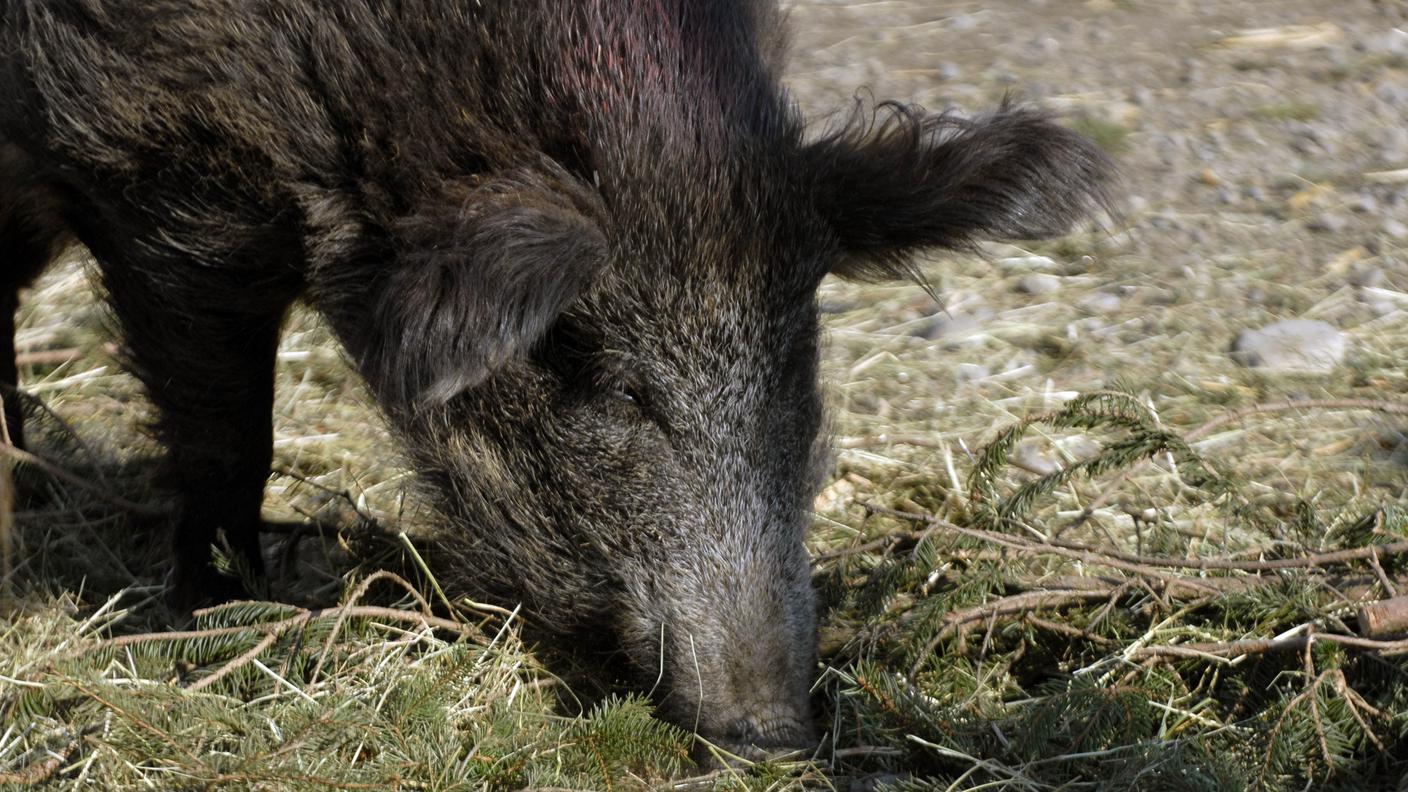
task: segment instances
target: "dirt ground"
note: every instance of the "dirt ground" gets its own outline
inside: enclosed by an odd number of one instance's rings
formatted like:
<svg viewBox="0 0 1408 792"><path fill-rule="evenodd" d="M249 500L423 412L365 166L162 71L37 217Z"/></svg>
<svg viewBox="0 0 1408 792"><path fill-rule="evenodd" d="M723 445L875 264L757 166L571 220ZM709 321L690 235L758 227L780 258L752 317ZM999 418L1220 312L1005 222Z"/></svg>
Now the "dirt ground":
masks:
<svg viewBox="0 0 1408 792"><path fill-rule="evenodd" d="M1400 2L1262 2L1090 0L1086 2L947 2L943 0L884 0L877 2L797 2L791 12L797 33L789 83L802 106L819 115L849 106L857 84L877 97L980 112L1008 95L1057 109L1107 147L1122 168L1121 216L1095 231L1031 250L992 245L987 259L937 259L927 271L940 288L946 311L938 311L913 288L832 286L826 295L834 341L829 361L841 395L843 445L871 448L876 435L918 432L971 440L1007 412L1066 393L1123 382L1187 408L1271 397L1394 397L1408 388L1402 351L1408 332L1408 5ZM1342 333L1346 353L1333 371L1311 376L1240 367L1227 352L1238 333L1287 319L1320 320ZM1369 419L1373 442L1356 444L1325 416L1302 440L1328 456L1334 440L1402 467L1401 425Z"/></svg>

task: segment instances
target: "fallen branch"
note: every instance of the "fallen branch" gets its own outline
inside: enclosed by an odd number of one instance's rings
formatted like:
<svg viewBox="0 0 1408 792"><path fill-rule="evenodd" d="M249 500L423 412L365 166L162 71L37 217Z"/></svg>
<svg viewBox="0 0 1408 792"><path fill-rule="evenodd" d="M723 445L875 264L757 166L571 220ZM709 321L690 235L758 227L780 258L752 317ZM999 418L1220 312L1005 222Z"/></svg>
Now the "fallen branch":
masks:
<svg viewBox="0 0 1408 792"><path fill-rule="evenodd" d="M1015 535L965 527L943 521L928 515L906 512L866 505L872 512L923 523L966 536L980 539L1014 549L1047 552L1154 577L1165 576L1149 568L1216 570L1255 572L1295 569L1310 569L1349 564L1354 562L1376 560L1383 557L1408 554L1408 541L1326 552L1291 558L1250 561L1227 559L1187 559L1129 554L1056 539L1040 542Z"/></svg>
<svg viewBox="0 0 1408 792"><path fill-rule="evenodd" d="M1408 639L1386 641L1343 635L1317 632L1313 634L1299 634L1280 638L1248 639L1226 642L1209 642L1143 647L1130 654L1129 660L1156 657L1202 659L1232 659L1242 656L1304 651L1315 642L1333 643L1351 648L1391 655L1408 654Z"/></svg>
<svg viewBox="0 0 1408 792"><path fill-rule="evenodd" d="M417 624L452 633L465 638L474 638L478 632L474 627L432 615L378 606L356 606L347 608L337 607L314 610L298 609L294 615L276 622L188 631L146 633L122 636L97 642L82 649L80 654L141 644L209 638L248 632L281 633L306 621L335 617L357 618Z"/></svg>

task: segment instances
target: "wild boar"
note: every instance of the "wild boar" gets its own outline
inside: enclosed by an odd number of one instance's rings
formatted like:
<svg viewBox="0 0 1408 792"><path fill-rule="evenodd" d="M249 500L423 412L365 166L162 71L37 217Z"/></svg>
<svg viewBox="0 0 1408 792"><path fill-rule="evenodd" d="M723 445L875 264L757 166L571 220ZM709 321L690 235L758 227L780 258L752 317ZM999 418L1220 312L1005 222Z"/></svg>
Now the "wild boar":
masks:
<svg viewBox="0 0 1408 792"><path fill-rule="evenodd" d="M209 567L217 531L258 570L261 496L271 463L273 372L281 321L298 299L324 315L426 483L454 540L446 574L465 590L524 606L542 641L607 657L612 673L652 692L662 716L739 751L804 745L813 735L808 696L815 666L815 609L803 536L827 458L818 380L818 285L824 277L909 278L912 253L928 248L965 248L978 239L1057 235L1100 203L1110 166L1092 145L1037 112L1010 106L971 120L890 104L859 108L823 133L810 132L779 81L785 39L778 10L763 0L0 0L0 310L12 335L17 294L70 242L91 250L124 339L127 358L161 414L154 430L168 451L164 478L175 499L175 589L186 603L240 594ZM22 417L9 398L5 417L18 442ZM16 383L10 337L0 376Z"/></svg>

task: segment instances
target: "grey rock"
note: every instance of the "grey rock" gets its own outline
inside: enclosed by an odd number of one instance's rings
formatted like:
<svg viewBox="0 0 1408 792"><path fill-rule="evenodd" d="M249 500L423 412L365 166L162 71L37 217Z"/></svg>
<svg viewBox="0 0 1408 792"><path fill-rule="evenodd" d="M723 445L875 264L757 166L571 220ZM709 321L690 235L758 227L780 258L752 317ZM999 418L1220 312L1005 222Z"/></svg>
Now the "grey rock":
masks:
<svg viewBox="0 0 1408 792"><path fill-rule="evenodd" d="M1057 446L1063 456L1078 462L1098 455L1103 449L1102 443L1084 435L1076 435L1056 441Z"/></svg>
<svg viewBox="0 0 1408 792"><path fill-rule="evenodd" d="M1000 259L998 264L1005 271L1013 272L1017 271L1050 270L1055 268L1056 262L1051 258L1044 256L1020 256Z"/></svg>
<svg viewBox="0 0 1408 792"><path fill-rule="evenodd" d="M1061 469L1061 465L1048 454L1042 451L1040 445L1037 441L1023 441L1014 449L1009 458L1010 463L1017 468L1042 476L1049 475Z"/></svg>
<svg viewBox="0 0 1408 792"><path fill-rule="evenodd" d="M991 376L991 371L986 367L981 365L969 363L963 363L956 366L954 370L955 379L960 383L967 383L981 381Z"/></svg>
<svg viewBox="0 0 1408 792"><path fill-rule="evenodd" d="M960 347L977 339L994 313L989 309L979 309L971 313L962 313L952 314L942 313L935 316L920 329L917 335L930 340L942 342L946 347L953 348Z"/></svg>
<svg viewBox="0 0 1408 792"><path fill-rule="evenodd" d="M1377 200L1373 195L1366 193L1360 193L1350 200L1348 206L1351 211L1362 214L1368 214L1376 212L1379 208L1379 204Z"/></svg>
<svg viewBox="0 0 1408 792"><path fill-rule="evenodd" d="M1375 96L1382 101L1392 106L1399 106L1408 105L1408 88L1391 82L1384 82L1375 90Z"/></svg>
<svg viewBox="0 0 1408 792"><path fill-rule="evenodd" d="M967 14L961 14L949 18L949 29L960 32L972 30L978 26L978 21L973 15Z"/></svg>
<svg viewBox="0 0 1408 792"><path fill-rule="evenodd" d="M1230 351L1232 359L1243 366L1276 370L1324 373L1332 370L1343 359L1346 349L1346 342L1342 333L1328 323L1316 320L1285 320L1254 330L1242 331L1232 343Z"/></svg>
<svg viewBox="0 0 1408 792"><path fill-rule="evenodd" d="M1408 56L1408 30L1392 29L1382 35L1374 36L1360 43L1357 48L1371 53L1404 56Z"/></svg>
<svg viewBox="0 0 1408 792"><path fill-rule="evenodd" d="M1118 295L1106 292L1097 292L1082 299L1078 302L1078 307L1089 313L1098 314L1111 313L1117 311L1122 307L1123 301Z"/></svg>
<svg viewBox="0 0 1408 792"><path fill-rule="evenodd" d="M1352 285L1365 288L1381 288L1386 281L1386 274L1382 267L1372 267L1353 272L1348 280Z"/></svg>
<svg viewBox="0 0 1408 792"><path fill-rule="evenodd" d="M1311 231L1323 233L1337 233L1345 229L1348 220L1342 215L1331 213L1324 213L1312 218L1306 222L1306 228Z"/></svg>
<svg viewBox="0 0 1408 792"><path fill-rule="evenodd" d="M1030 46L1038 52L1044 55L1051 55L1057 53L1060 49L1060 42L1052 36L1041 36L1033 41Z"/></svg>
<svg viewBox="0 0 1408 792"><path fill-rule="evenodd" d="M832 299L822 299L819 303L819 311L823 314L842 314L856 309L859 305L856 301L852 300L840 299L830 298Z"/></svg>
<svg viewBox="0 0 1408 792"><path fill-rule="evenodd" d="M1408 239L1408 225L1401 221L1394 218L1386 218L1381 226L1384 233L1396 239L1403 240Z"/></svg>
<svg viewBox="0 0 1408 792"><path fill-rule="evenodd" d="M1023 277L1016 283L1016 290L1021 293L1032 295L1041 295L1050 294L1060 290L1061 286L1061 279L1054 275L1046 273L1034 273Z"/></svg>
<svg viewBox="0 0 1408 792"><path fill-rule="evenodd" d="M1375 318L1383 318L1393 313L1397 310L1397 306L1391 301L1387 300L1372 300L1367 303L1368 308Z"/></svg>

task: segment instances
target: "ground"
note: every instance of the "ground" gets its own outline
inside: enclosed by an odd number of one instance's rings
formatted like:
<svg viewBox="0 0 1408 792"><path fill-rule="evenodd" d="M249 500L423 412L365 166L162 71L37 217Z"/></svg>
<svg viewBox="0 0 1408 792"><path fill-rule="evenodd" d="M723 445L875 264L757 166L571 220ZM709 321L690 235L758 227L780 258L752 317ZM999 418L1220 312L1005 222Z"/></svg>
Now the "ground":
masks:
<svg viewBox="0 0 1408 792"><path fill-rule="evenodd" d="M819 128L865 95L978 113L1008 97L1053 108L1105 147L1121 166L1116 212L1060 241L925 260L941 304L913 284L824 284L827 342L824 365L839 454L810 539L827 608L819 696L832 729L819 761L773 765L698 783L766 788L829 784L841 789L930 784L942 789L1401 789L1408 760L1408 668L1401 633L1373 631L1359 609L1404 591L1408 304L1408 5L1392 0L949 2L945 0L797 0L788 88ZM142 539L143 519L109 493L141 494L151 448L139 429L145 412L137 387L113 362L101 312L76 261L49 274L26 302L20 339L26 390L45 403L41 451L82 475L74 482L20 463L13 475L46 493L42 506L14 510L12 597L0 641L0 784L39 782L62 788L189 784L196 788L477 788L491 786L631 787L658 783L678 766L678 736L655 729L633 702L576 721L555 715L551 685L491 612L482 623L428 630L415 617L251 607L209 615L195 639L143 633L161 626L162 548ZM269 517L353 525L360 515L413 533L423 518L389 439L318 322L300 313L282 344ZM330 538L303 542L278 585L302 598L346 602L347 546ZM1241 335L1286 320L1316 321L1317 338L1283 345L1301 365L1250 367L1230 351ZM99 643L109 624L129 643Z"/></svg>

